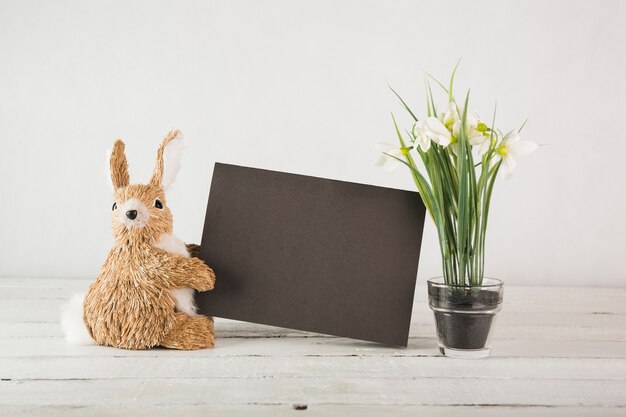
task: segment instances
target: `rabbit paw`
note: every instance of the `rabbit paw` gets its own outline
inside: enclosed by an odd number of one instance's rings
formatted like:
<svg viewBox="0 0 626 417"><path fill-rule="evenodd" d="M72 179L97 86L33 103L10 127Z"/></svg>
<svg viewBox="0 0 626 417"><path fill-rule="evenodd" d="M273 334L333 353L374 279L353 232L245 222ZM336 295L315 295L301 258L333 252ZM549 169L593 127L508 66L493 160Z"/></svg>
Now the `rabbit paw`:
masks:
<svg viewBox="0 0 626 417"><path fill-rule="evenodd" d="M200 276L199 276L201 284L197 289L200 291L209 291L214 288L215 280L215 274L211 268L205 265L201 272Z"/></svg>

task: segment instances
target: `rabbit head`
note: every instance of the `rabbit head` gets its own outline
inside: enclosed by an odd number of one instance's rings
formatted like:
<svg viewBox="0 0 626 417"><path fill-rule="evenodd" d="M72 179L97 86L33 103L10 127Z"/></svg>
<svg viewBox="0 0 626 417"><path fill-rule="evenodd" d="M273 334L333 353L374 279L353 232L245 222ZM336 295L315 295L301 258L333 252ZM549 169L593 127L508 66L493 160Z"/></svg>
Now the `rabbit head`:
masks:
<svg viewBox="0 0 626 417"><path fill-rule="evenodd" d="M116 239L125 241L130 244L144 242L151 244L157 243L164 233L172 233L173 227L173 216L167 205L165 193L166 188L173 182L180 167L180 160L184 146L182 135L178 129L168 133L158 149L155 167L151 178L147 184L130 184L127 160L124 150L125 146L121 139L116 140L109 160L112 185L114 189L112 211L112 224L113 234Z"/></svg>

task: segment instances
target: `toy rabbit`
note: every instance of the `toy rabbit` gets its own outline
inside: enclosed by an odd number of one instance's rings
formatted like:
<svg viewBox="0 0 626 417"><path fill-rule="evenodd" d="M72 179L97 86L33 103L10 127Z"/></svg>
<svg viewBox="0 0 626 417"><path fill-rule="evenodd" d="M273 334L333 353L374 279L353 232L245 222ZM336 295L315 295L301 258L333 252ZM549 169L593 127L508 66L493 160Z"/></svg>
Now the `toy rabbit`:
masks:
<svg viewBox="0 0 626 417"><path fill-rule="evenodd" d="M173 218L166 199L165 190L172 182L178 171L183 147L181 132L176 130L167 135L158 149L156 164L152 177L147 184L130 184L127 162L122 141L118 139L115 143L110 158L110 173L114 189L112 209L112 226L115 242L96 280L91 284L84 300L84 322L90 335L98 344L129 349L146 349L157 346L178 349L200 349L212 347L214 343L213 318L196 314L193 290L206 291L213 289L215 278L213 271L201 259L190 257L189 251L197 250L197 245L186 245L172 234Z"/></svg>

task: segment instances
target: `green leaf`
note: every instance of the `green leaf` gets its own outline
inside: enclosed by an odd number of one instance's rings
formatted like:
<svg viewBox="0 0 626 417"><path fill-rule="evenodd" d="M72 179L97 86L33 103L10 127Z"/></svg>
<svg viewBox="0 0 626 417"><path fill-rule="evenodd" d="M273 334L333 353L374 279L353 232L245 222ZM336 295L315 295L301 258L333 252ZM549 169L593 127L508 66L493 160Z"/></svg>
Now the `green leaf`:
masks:
<svg viewBox="0 0 626 417"><path fill-rule="evenodd" d="M398 93L389 85L388 86L391 90L396 96L400 101L404 107L410 114L414 120L414 121L418 121L418 119L408 106L406 103Z"/></svg>
<svg viewBox="0 0 626 417"><path fill-rule="evenodd" d="M387 153L384 154L400 162L408 167L411 171L413 175L421 198L437 225L437 219L439 215L438 207L435 206L436 203L431 189L427 181L414 164Z"/></svg>
<svg viewBox="0 0 626 417"><path fill-rule="evenodd" d="M427 83L428 90L430 99L430 103L432 110L432 116L437 117L436 107L435 106L432 91L430 84L431 83Z"/></svg>
<svg viewBox="0 0 626 417"><path fill-rule="evenodd" d="M461 284L465 284L466 280L466 269L468 265L469 239L469 233L471 226L471 200L470 177L469 170L474 171L473 163L468 165L468 142L466 130L467 114L470 91L466 96L465 103L461 120L461 128L460 135L458 139L459 147L457 168L459 180L459 210L458 219L457 238L459 262L459 274L457 283Z"/></svg>
<svg viewBox="0 0 626 417"><path fill-rule="evenodd" d="M393 114L393 112L391 115L398 138L401 145L401 147L405 148L406 146L405 142L399 130L397 123Z"/></svg>
<svg viewBox="0 0 626 417"><path fill-rule="evenodd" d="M427 72L424 72L426 76L433 80L435 82L447 93L449 93L448 89L439 81L433 76Z"/></svg>
<svg viewBox="0 0 626 417"><path fill-rule="evenodd" d="M454 68L450 78L448 93L449 97L449 103L454 102L453 92L453 88L454 78L458 67L461 61L461 57L457 62Z"/></svg>
<svg viewBox="0 0 626 417"><path fill-rule="evenodd" d="M518 130L518 134L521 133L522 129L524 128L528 121L528 118L527 118Z"/></svg>

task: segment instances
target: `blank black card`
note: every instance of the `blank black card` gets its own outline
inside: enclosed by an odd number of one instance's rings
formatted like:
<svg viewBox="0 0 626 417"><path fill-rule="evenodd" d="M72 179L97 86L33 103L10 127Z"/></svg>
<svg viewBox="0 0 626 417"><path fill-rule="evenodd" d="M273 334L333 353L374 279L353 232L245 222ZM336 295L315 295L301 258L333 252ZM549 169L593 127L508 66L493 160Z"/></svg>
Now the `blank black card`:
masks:
<svg viewBox="0 0 626 417"><path fill-rule="evenodd" d="M201 313L213 316L401 346L407 346L425 212L419 193L239 166L215 163L199 256L217 273L214 291L199 294L197 298Z"/></svg>

